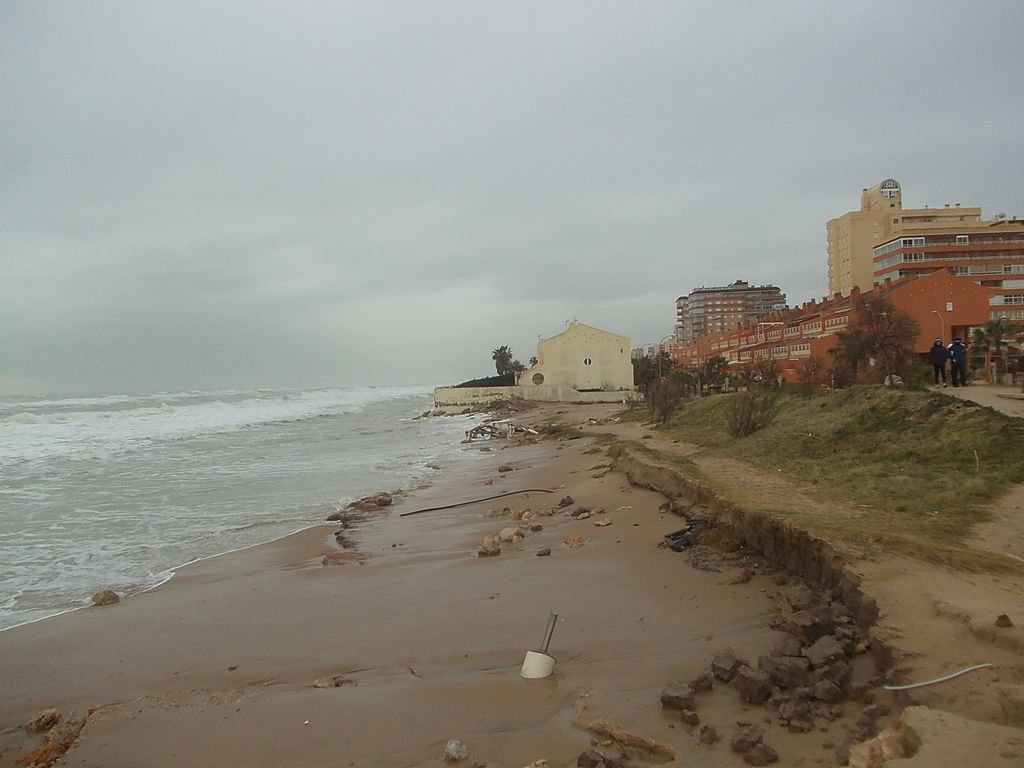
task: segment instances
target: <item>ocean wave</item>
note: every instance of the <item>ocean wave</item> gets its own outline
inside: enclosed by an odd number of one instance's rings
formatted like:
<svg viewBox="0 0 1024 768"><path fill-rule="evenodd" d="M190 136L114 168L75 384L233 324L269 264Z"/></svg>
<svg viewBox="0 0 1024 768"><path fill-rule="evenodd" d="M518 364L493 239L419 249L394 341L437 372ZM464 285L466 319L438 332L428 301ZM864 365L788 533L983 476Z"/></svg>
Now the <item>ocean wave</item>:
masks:
<svg viewBox="0 0 1024 768"><path fill-rule="evenodd" d="M311 419L356 413L373 404L430 394L429 387L386 387L330 388L306 390L227 390L204 393L190 392L129 397L117 396L44 401L31 404L24 401L0 403L0 465L43 459L59 456L78 461L107 457L112 452L121 452L160 441L242 430L267 424L289 424Z"/></svg>

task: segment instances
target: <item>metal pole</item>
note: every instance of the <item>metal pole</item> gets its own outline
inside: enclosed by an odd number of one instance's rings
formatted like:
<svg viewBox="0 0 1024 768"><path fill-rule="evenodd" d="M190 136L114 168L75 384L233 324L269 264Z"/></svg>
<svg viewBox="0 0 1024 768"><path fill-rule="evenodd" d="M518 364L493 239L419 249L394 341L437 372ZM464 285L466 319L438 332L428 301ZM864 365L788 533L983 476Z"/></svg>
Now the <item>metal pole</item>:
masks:
<svg viewBox="0 0 1024 768"><path fill-rule="evenodd" d="M550 613L547 624L543 641L541 647L541 652L547 655L547 653L553 634L558 618L558 614Z"/></svg>

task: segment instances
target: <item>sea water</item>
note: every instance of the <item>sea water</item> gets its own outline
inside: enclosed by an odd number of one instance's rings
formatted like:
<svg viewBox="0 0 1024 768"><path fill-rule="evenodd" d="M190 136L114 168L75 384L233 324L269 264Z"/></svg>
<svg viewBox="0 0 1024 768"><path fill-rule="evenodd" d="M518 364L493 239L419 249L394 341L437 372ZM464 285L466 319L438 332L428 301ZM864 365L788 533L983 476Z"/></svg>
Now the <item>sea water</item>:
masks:
<svg viewBox="0 0 1024 768"><path fill-rule="evenodd" d="M430 477L433 465L472 460L481 454L462 450L463 433L477 422L468 417L417 418L433 404L428 387L357 387L279 390L195 392L85 397L0 397L0 629L44 618L88 603L91 593L106 588L129 594L163 582L183 563L271 540L319 522L346 502L375 491L410 486Z"/></svg>

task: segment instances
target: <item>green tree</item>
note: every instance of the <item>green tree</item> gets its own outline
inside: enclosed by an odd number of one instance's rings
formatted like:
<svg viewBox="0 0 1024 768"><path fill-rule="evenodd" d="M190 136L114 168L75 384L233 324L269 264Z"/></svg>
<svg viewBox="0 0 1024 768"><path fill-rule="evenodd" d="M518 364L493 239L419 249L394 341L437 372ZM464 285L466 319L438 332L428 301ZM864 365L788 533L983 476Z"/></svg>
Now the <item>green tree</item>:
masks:
<svg viewBox="0 0 1024 768"><path fill-rule="evenodd" d="M512 361L511 366L511 371L516 372L521 372L526 370L526 366L520 361L517 359Z"/></svg>
<svg viewBox="0 0 1024 768"><path fill-rule="evenodd" d="M836 345L828 350L833 359L832 370L837 386L843 386L856 383L859 379L862 364L868 359L870 350L867 335L863 329L854 327L837 331L836 336Z"/></svg>
<svg viewBox="0 0 1024 768"><path fill-rule="evenodd" d="M496 371L499 376L507 375L513 371L512 364L514 357L509 345L501 345L492 351L492 359L495 364Z"/></svg>
<svg viewBox="0 0 1024 768"><path fill-rule="evenodd" d="M536 366L539 362L537 357L532 355L529 359L528 364L531 367Z"/></svg>

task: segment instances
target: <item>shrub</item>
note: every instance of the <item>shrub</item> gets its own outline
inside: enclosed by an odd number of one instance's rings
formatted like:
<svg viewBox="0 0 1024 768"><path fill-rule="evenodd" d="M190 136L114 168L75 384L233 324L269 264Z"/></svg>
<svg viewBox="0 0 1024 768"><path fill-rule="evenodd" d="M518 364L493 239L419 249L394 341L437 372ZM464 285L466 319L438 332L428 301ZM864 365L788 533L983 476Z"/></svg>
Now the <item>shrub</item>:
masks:
<svg viewBox="0 0 1024 768"><path fill-rule="evenodd" d="M772 422L776 409L776 396L768 392L747 391L735 395L729 405L726 416L729 433L735 437L741 437L749 435L765 427Z"/></svg>

